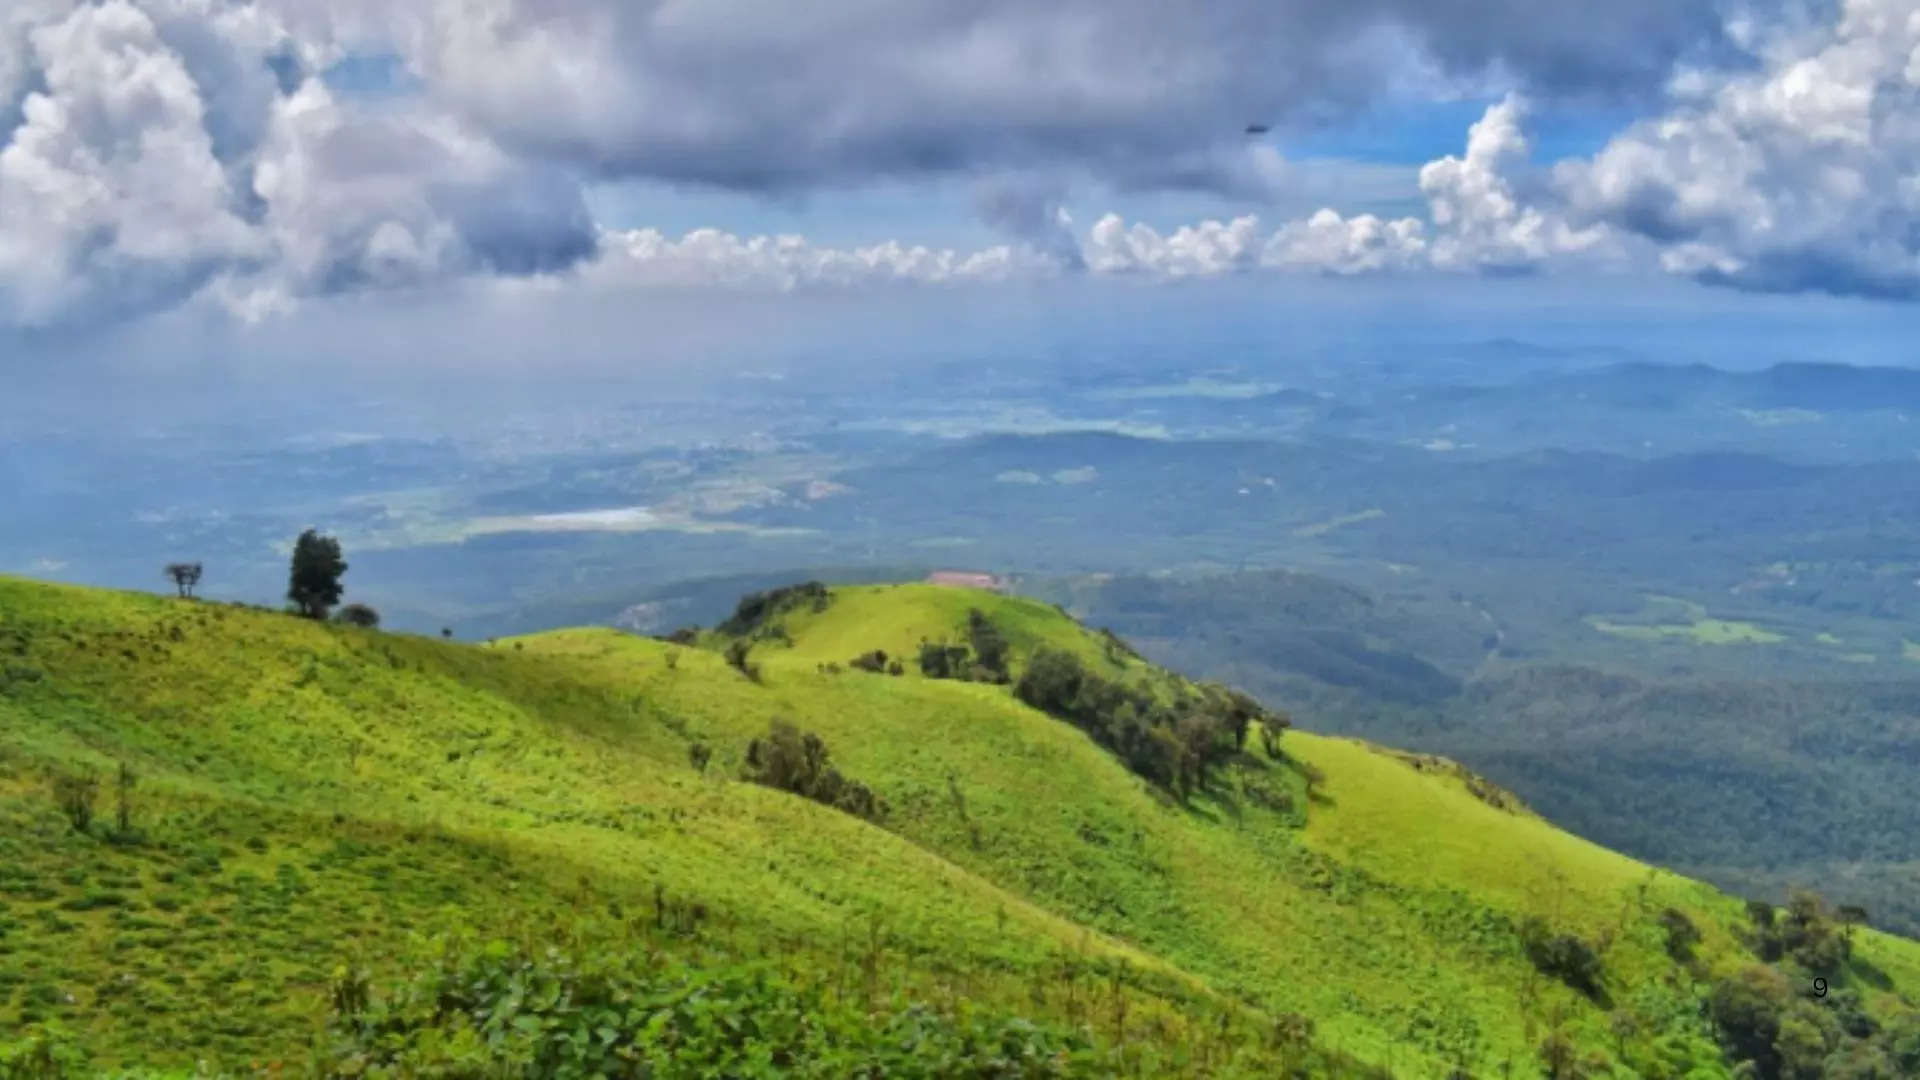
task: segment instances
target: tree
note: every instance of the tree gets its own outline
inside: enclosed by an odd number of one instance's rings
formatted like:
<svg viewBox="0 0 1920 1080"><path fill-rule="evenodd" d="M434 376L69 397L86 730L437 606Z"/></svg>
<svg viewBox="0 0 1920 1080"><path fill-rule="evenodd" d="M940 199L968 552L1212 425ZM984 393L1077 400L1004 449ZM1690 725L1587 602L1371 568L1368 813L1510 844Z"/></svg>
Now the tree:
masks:
<svg viewBox="0 0 1920 1080"><path fill-rule="evenodd" d="M1666 907L1659 917L1659 921L1665 932L1665 946L1668 953L1674 960L1684 963L1690 963L1694 957L1694 948L1702 941L1702 933L1685 913L1674 907Z"/></svg>
<svg viewBox="0 0 1920 1080"><path fill-rule="evenodd" d="M752 681L760 682L760 666L749 660L751 646L749 642L743 639L730 642L725 652L725 658L728 664Z"/></svg>
<svg viewBox="0 0 1920 1080"><path fill-rule="evenodd" d="M979 608L969 609L968 620L968 630L970 642L978 664L995 677L992 681L1003 681L1008 677L1007 664L1008 644L1004 636Z"/></svg>
<svg viewBox="0 0 1920 1080"><path fill-rule="evenodd" d="M923 641L920 646L919 667L925 677L940 679L960 679L965 677L968 660L967 646L948 645L943 642Z"/></svg>
<svg viewBox="0 0 1920 1080"><path fill-rule="evenodd" d="M183 598L191 597L202 576L203 571L202 564L195 562L176 562L168 564L164 567L164 573L176 586L179 596Z"/></svg>
<svg viewBox="0 0 1920 1080"><path fill-rule="evenodd" d="M1836 914L1843 927L1843 937L1850 950L1853 943L1855 928L1869 923L1869 914L1863 906L1855 904L1846 904L1838 906Z"/></svg>
<svg viewBox="0 0 1920 1080"><path fill-rule="evenodd" d="M291 561L288 599L298 607L301 614L309 618L326 619L329 609L338 603L343 592L340 578L348 570L348 564L343 560L338 539L322 535L313 529L307 529L297 540Z"/></svg>
<svg viewBox="0 0 1920 1080"><path fill-rule="evenodd" d="M1779 1060L1776 1042L1784 1015L1791 1000L1791 992L1786 978L1770 967L1752 965L1716 983L1708 1000L1709 1012L1729 1059L1735 1062L1752 1061L1759 1074L1771 1077L1779 1074Z"/></svg>
<svg viewBox="0 0 1920 1080"><path fill-rule="evenodd" d="M334 617L336 622L368 629L377 629L380 623L380 617L376 609L364 604L354 603L342 606Z"/></svg>

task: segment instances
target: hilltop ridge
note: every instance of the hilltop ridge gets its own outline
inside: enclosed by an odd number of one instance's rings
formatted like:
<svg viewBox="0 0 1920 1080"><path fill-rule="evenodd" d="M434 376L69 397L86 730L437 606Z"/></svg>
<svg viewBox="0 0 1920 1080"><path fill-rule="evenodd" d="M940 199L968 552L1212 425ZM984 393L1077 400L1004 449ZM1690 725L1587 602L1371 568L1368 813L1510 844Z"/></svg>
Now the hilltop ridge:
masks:
<svg viewBox="0 0 1920 1080"><path fill-rule="evenodd" d="M1041 602L929 584L806 589L677 642L588 627L468 645L321 624L254 609L0 579L0 1030L60 1026L97 1066L223 1064L305 1055L339 992L337 964L364 965L374 986L410 973L412 936L469 925L477 936L532 940L572 923L602 925L616 949L663 951L711 966L777 956L952 1015L981 1009L1085 1034L1092 1076L1129 1068L1151 1075L1271 1075L1281 1061L1314 1075L1480 1076L1531 1070L1558 1044L1591 1075L1730 1076L1732 1064L1702 1006L1723 982L1761 964L1749 910L1737 899L1569 836L1454 763L1295 729L1263 740L1260 721L1195 784L1158 783L1075 723L1031 706L1024 678L1049 653L1150 703L1227 702ZM1816 974L1884 1030L1900 1030L1920 988L1920 944L1849 926L1847 953ZM743 778L777 721L818 738L835 768L885 803L874 821ZM929 678L917 663L923 643L967 643L974 611L1005 641L1004 679ZM49 776L101 781L99 823L76 831L50 796ZM120 766L135 775L127 832L111 822ZM1589 955L1568 978L1553 948ZM851 663L878 651L887 657L871 672Z"/></svg>

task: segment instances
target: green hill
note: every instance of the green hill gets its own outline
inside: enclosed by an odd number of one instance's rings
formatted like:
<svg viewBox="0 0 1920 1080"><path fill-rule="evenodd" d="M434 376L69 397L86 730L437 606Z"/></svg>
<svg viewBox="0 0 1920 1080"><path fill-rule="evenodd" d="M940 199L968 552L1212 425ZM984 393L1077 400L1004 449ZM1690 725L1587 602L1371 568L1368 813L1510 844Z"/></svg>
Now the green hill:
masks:
<svg viewBox="0 0 1920 1080"><path fill-rule="evenodd" d="M251 1070L259 1062L315 1060L341 1076L383 1059L480 1061L575 1037L537 1019L489 1042L481 1011L444 1007L486 982L490 1012L557 1014L605 986L611 1020L580 1027L582 1043L699 1047L691 1031L774 1050L726 1075L786 1075L796 1045L880 1063L910 1044L926 1075L1277 1075L1539 1075L1731 1076L1714 1022L1738 989L1785 1016L1756 1060L1778 1073L1810 1024L1824 1060L1920 1051L1920 944L1800 913L1759 932L1742 902L1567 835L1452 763L1291 729L1270 749L1255 732L1184 797L1139 775L1080 728L1023 704L1021 686L922 677L914 660L923 640L965 642L974 608L1005 638L1015 679L1048 649L1148 701L1190 708L1218 699L1034 601L928 586L865 586L779 596L684 645L601 629L566 630L471 646L304 621L270 611L0 579L0 1031L87 1057L84 1068ZM835 768L885 801L878 822L743 779L751 744L781 719L823 740ZM577 961L595 972L542 999L533 974ZM849 666L876 649L905 662L898 676ZM999 1067L932 1067L934 1046ZM87 777L99 784L87 829L73 827ZM122 828L118 774L134 775ZM813 1075L854 1075L846 1056ZM791 1037L772 1019L808 1015Z"/></svg>

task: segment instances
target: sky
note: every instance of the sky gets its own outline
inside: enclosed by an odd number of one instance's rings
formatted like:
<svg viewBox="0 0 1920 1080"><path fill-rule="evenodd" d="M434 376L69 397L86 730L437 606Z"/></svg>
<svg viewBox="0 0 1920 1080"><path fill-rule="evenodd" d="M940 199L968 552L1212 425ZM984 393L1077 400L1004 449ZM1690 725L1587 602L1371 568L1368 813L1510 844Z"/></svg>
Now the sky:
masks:
<svg viewBox="0 0 1920 1080"><path fill-rule="evenodd" d="M264 366L322 352L390 357L383 364L555 366L575 352L665 364L800 327L895 326L874 348L900 343L922 326L897 312L1033 310L1033 297L1104 294L1177 322L1193 297L1231 298L1245 313L1301 302L1389 315L1479 293L1507 298L1517 337L1572 305L1595 321L1617 306L1722 311L1730 333L1760 313L1816 342L1839 324L1874 358L1899 357L1920 284L1920 0L1618 0L1602 5L1545 5L1519 0L1218 0L1199 7L1140 0L419 0L10 0L0 11L0 371L45 373L106 363L184 363L215 350ZM1095 321L1103 305L1078 302L1062 318Z"/></svg>

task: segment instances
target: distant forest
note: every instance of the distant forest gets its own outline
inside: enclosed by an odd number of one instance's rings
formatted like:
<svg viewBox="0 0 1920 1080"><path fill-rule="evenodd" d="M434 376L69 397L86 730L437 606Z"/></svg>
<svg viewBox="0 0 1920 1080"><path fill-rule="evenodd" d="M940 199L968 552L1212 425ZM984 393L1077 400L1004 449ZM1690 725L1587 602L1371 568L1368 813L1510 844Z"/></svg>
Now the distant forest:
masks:
<svg viewBox="0 0 1920 1080"><path fill-rule="evenodd" d="M1897 678L1898 668L1841 679L1635 672L1632 652L1609 653L1601 634L1588 664L1507 655L1475 602L1447 598L1383 598L1313 574L1262 572L1195 578L1139 577L1031 583L1036 592L1072 604L1076 613L1127 638L1154 661L1245 689L1309 727L1452 756L1515 792L1554 822L1602 844L1698 876L1745 895L1781 902L1795 885L1866 908L1876 926L1920 934L1920 802L1912 798L1912 780L1920 763L1920 678Z"/></svg>

